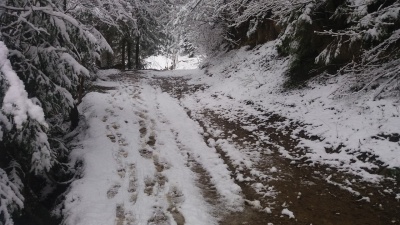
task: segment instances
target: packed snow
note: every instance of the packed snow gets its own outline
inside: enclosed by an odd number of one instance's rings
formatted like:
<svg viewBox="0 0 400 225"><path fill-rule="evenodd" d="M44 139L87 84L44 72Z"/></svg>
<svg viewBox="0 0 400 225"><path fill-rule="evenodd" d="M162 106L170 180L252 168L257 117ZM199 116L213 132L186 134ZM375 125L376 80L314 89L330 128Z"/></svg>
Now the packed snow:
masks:
<svg viewBox="0 0 400 225"><path fill-rule="evenodd" d="M217 217L204 199L196 183L197 174L187 165L192 159L208 171L213 183L221 194L221 204L231 210L241 210L244 201L240 193L240 187L234 183L225 165L218 156L213 147L209 147L203 140L200 126L190 119L174 98L145 83L135 83L128 78L117 81L106 80L112 72L99 74L101 80L96 85L116 88L106 93L92 92L85 96L80 109L84 114L88 129L76 138L76 146L71 155L71 165L82 162L82 178L73 182L65 201L65 207L58 212L64 215L66 224L122 224L135 222L137 224L165 224L169 221L177 221L183 217L186 224L217 224Z"/></svg>

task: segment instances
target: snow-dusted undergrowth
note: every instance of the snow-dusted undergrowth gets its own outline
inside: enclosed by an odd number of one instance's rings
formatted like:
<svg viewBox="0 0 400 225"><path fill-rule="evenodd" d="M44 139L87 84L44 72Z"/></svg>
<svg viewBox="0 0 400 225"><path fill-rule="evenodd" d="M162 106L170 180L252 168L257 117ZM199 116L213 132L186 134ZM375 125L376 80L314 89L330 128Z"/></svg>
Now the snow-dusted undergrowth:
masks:
<svg viewBox="0 0 400 225"><path fill-rule="evenodd" d="M236 118L228 112L238 110L244 111L248 115L262 115L255 108L260 107L267 111L301 122L303 125L293 133L298 134L301 130L305 130L308 136L317 135L322 141L312 141L296 136L302 140L298 147L308 148L306 155L313 163L327 164L362 176L365 180L374 181L380 180L381 176L371 174L362 168L374 170L379 168L376 164L360 160L361 156L374 157L383 163L382 167L394 168L400 166L400 147L398 141L389 141L387 136L398 134L400 125L400 103L398 99L390 99L372 100L373 93L366 92L356 95L350 93L346 96L337 94L337 90L344 86L349 85L350 74L332 77L319 83L317 79L308 83L306 88L294 90L284 90L282 87L286 79L284 74L289 59L278 58L274 42L269 43L251 50L244 48L221 55L208 61L206 69L206 75L194 76L191 82L195 84L205 84L211 87L193 96L187 97L184 101L186 107L200 109L205 107L224 113L227 117ZM338 149L340 146L341 150L331 153L327 153L326 149ZM210 95L219 96L211 99ZM252 103L247 105L243 104L245 102ZM282 128L287 125L282 123Z"/></svg>

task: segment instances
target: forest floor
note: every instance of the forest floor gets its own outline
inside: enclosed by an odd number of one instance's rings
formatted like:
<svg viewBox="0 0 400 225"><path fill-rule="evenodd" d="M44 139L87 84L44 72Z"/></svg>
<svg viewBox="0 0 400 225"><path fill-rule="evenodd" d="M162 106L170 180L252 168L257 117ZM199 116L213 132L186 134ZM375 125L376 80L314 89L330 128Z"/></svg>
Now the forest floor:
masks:
<svg viewBox="0 0 400 225"><path fill-rule="evenodd" d="M194 71L167 72L145 71L130 71L102 77L85 97L81 108L85 123L80 125L83 133L76 138L71 158L73 164L80 162L81 178L73 182L65 200L65 206L62 210L66 224L115 224L119 225L132 224L178 224L197 224L201 225L218 224L234 225L238 224L269 225L274 224L375 225L400 224L400 189L396 179L389 178L368 181L360 176L329 164L310 162L307 149L298 144L303 141L316 142L321 141L319 136L309 136L307 131L302 131L302 123L273 112L264 110L251 102L238 101L230 97L229 101L235 102L231 108L218 107L219 96L207 91L209 87L205 84L189 82L190 76L184 76ZM204 98L214 99L215 104L200 104ZM258 113L251 115L244 112L252 107ZM325 149L329 152L340 152L340 149Z"/></svg>

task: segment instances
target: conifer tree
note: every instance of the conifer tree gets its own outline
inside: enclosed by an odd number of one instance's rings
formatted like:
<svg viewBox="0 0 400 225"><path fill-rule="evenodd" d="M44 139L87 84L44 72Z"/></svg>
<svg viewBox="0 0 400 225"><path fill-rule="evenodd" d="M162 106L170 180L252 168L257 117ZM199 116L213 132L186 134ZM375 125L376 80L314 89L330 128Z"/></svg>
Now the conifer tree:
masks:
<svg viewBox="0 0 400 225"><path fill-rule="evenodd" d="M76 107L82 97L83 81L91 76L91 71L94 67L94 63L101 49L111 50L100 33L92 26L84 25L71 14L57 1L35 0L8 0L0 2L0 100L1 104L0 113L0 190L1 202L0 220L7 224L12 224L11 212L24 207L22 193L30 193L31 187L26 181L35 177L41 177L48 180L53 166L59 163L59 158L67 154L65 144L61 138L69 129L65 122L69 120L71 110Z"/></svg>

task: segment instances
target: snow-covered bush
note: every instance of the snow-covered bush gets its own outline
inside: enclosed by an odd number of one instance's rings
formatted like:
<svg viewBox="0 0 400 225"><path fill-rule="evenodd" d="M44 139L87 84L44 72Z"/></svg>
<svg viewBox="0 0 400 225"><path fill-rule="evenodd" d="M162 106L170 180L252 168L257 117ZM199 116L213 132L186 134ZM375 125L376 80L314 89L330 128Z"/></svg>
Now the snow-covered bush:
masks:
<svg viewBox="0 0 400 225"><path fill-rule="evenodd" d="M400 97L399 74L400 70L399 66L400 58L399 50L400 46L400 1L383 1L379 0L367 1L362 1L348 0L342 8L346 7L347 11L346 17L348 25L344 30L332 31L332 30L321 32L321 35L326 35L336 37L330 46L334 47L324 49L323 53L316 59L318 59L334 58L342 52L346 50L341 46L356 46L359 50L351 61L347 61L345 66L339 72L349 73L353 74L351 85L338 91L343 94L350 91L359 93L363 91L372 90L372 98L375 99L381 97L395 96ZM334 15L335 17L344 10L337 10ZM326 59L325 62L330 62Z"/></svg>
<svg viewBox="0 0 400 225"><path fill-rule="evenodd" d="M14 79L3 79L3 86L8 87L2 102L3 115L12 115L25 110L29 117L25 116L10 118L8 127L3 127L4 136L3 140L4 146L15 148L30 149L27 155L31 155L32 170L39 173L50 168L55 154L50 148L48 133L63 130L62 123L67 120L78 96L79 81L90 76L89 70L81 64L91 65L94 60L101 45L98 33L92 32L93 28L84 26L70 15L61 12L58 6L47 1L8 1L4 7L6 11L1 18L1 27L2 39L9 50L9 54L3 50L3 58L8 56L11 62L5 72L6 68L3 64L3 76L10 77L7 73L12 72ZM27 99L29 95L30 100L25 100L25 105L20 105L20 99L14 96L23 96ZM9 100L7 93L14 90L15 94ZM50 123L44 121L45 116Z"/></svg>
<svg viewBox="0 0 400 225"><path fill-rule="evenodd" d="M348 86L338 92L360 91L370 89L376 89L373 98L384 95L399 95L398 74L398 64L400 55L398 50L400 46L400 1L363 0L348 0L335 1L331 0L321 0L319 1L311 1L299 8L293 10L290 17L283 21L286 30L281 37L282 43L279 47L285 53L291 56L292 60L288 74L294 79L302 80L320 74L324 71L334 74L350 73L354 74Z"/></svg>
<svg viewBox="0 0 400 225"><path fill-rule="evenodd" d="M192 30L193 42L199 47L206 50L209 56L221 50L220 46L227 46L224 50L247 45L253 46L275 38L279 38L278 47L280 54L291 58L287 74L289 78L287 85L298 85L312 77L327 72L331 74L354 73L348 86L344 88L337 93L366 90L375 90L372 97L400 95L398 63L400 59L399 49L400 45L400 0L387 1L379 0L313 0L309 1L295 0L288 1L268 0L257 0L253 1L241 0L218 1L204 0L191 0L186 6L187 25Z"/></svg>

